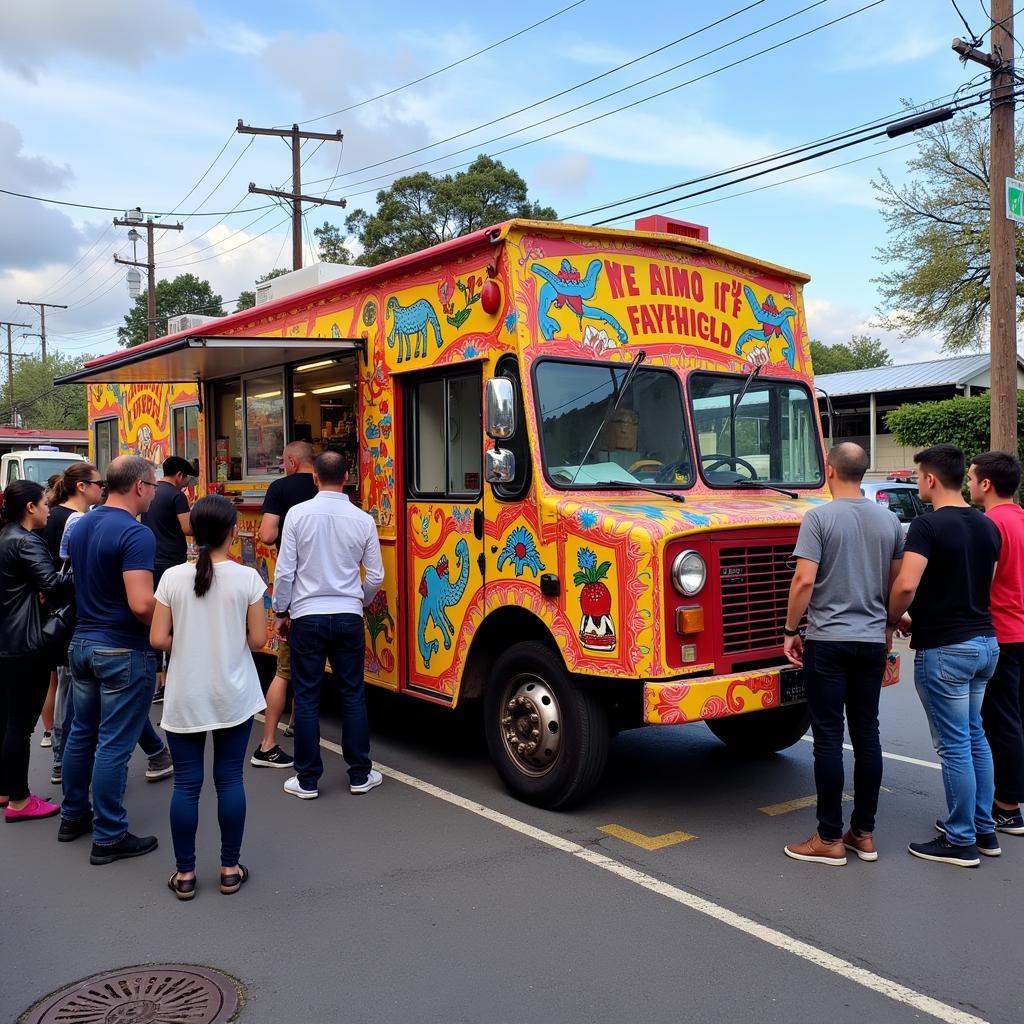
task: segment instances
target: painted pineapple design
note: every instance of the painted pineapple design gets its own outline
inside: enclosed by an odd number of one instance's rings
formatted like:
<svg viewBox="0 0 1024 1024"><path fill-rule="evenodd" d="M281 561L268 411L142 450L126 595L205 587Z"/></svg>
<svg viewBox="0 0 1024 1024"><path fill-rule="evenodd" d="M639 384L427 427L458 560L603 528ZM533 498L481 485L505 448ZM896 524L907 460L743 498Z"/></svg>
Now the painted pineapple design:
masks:
<svg viewBox="0 0 1024 1024"><path fill-rule="evenodd" d="M580 588L579 597L582 614L579 635L583 647L589 650L610 652L616 647L616 634L611 616L612 604L611 592L604 581L611 567L610 560L598 564L596 553L589 549L581 548L577 556L579 571L574 574L574 584Z"/></svg>

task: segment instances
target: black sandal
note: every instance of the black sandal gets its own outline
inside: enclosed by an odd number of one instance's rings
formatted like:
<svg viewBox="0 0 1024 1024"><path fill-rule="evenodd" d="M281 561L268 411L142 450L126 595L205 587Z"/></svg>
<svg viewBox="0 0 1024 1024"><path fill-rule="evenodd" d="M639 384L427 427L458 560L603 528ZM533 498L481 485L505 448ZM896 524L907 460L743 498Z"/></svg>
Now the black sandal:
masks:
<svg viewBox="0 0 1024 1024"><path fill-rule="evenodd" d="M178 873L176 870L168 880L168 887L176 896L178 900L185 901L191 900L194 897L196 888L196 878L189 879L185 880L178 877Z"/></svg>
<svg viewBox="0 0 1024 1024"><path fill-rule="evenodd" d="M245 865L240 863L238 866L241 871L228 874L221 873L220 880L220 892L228 895L236 893L249 878L249 872Z"/></svg>

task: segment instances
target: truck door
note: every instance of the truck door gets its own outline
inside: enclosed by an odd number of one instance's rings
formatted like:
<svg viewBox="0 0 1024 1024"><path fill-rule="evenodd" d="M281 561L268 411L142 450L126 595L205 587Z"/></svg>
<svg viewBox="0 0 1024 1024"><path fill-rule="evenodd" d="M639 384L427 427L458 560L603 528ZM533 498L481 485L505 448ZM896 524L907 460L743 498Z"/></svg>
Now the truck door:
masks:
<svg viewBox="0 0 1024 1024"><path fill-rule="evenodd" d="M407 414L405 493L406 538L406 633L408 670L402 687L451 701L464 664L471 637L471 613L482 604L484 577L483 541L482 406L482 375L480 366L470 364L407 378L404 404Z"/></svg>

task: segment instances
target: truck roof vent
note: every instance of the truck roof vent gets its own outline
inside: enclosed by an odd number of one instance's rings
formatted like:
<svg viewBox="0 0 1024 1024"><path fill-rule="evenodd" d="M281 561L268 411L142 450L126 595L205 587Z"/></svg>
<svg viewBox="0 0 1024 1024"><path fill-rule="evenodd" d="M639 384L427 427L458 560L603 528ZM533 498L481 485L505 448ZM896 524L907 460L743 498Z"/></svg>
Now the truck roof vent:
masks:
<svg viewBox="0 0 1024 1024"><path fill-rule="evenodd" d="M709 234L707 226L659 215L652 215L635 220L635 229L639 231L655 232L679 235L703 241L709 241Z"/></svg>

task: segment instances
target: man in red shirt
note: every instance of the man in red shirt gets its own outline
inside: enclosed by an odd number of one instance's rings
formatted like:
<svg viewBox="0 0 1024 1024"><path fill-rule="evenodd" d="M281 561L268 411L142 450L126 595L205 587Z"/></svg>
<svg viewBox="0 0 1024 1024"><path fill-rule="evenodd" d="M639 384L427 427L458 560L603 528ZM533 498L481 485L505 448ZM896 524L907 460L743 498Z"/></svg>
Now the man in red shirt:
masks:
<svg viewBox="0 0 1024 1024"><path fill-rule="evenodd" d="M1015 456L1007 452L991 451L975 456L967 473L972 502L983 507L1002 535L1002 546L991 590L991 613L1000 649L997 667L987 686L981 712L985 732L992 750L995 774L995 798L992 812L997 831L1014 835L1024 835L1024 818L1019 807L1024 797L1024 735L1021 679L1024 668L1024 510L1013 500L1021 481L1021 464Z"/></svg>

